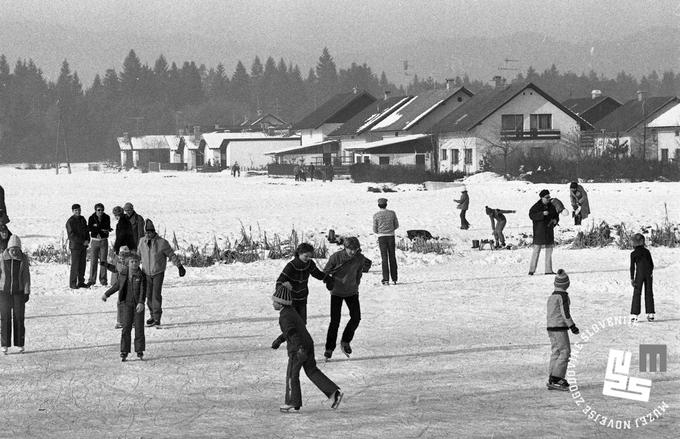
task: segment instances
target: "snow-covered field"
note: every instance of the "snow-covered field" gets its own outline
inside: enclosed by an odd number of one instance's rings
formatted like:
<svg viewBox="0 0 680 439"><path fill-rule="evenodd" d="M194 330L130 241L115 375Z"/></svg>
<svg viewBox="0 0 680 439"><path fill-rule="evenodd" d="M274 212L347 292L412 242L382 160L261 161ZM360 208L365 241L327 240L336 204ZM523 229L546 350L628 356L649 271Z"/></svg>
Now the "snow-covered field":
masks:
<svg viewBox="0 0 680 439"><path fill-rule="evenodd" d="M113 206L130 200L142 216L152 218L161 234L176 234L180 245L209 243L239 236L241 224L258 233L288 235L293 227L310 240L323 241L326 230L359 235L364 251L375 263L361 284L362 321L355 336L352 359L338 358L319 367L346 392L339 410L331 410L323 395L302 376L303 408L300 414L284 415L277 412L285 390L286 351L273 351L269 345L278 332L277 314L271 307L270 294L285 259L190 269L184 279L170 266L165 281L163 329L147 329L147 360L119 362L119 331L114 329L116 304L99 300L103 289L69 291L66 265L36 264L32 266L33 293L27 307L27 353L0 357L0 409L3 413L0 437L281 437L431 438L616 437L676 438L680 421L679 249L652 248L657 322L628 326L591 328L611 316L627 316L630 306L629 253L615 248L574 250L561 246L554 251L553 266L569 271L573 318L584 334L589 327L593 333L574 361L580 394L545 390L550 345L545 329L545 302L552 289L553 276L527 276L531 249L472 251L469 240L491 238L484 205L519 211L508 216L508 243L532 229L526 212L544 186L568 205L568 186L507 182L485 173L468 178L471 230L461 231L453 199L461 195L457 188L426 192L409 185L392 194L367 193L367 184L306 182L258 177L235 179L226 174L164 173L94 173L77 167L72 175L37 170L23 171L0 167L0 184L5 188L11 228L29 248L60 240L73 202L79 202L89 217L95 202L103 202L109 214ZM626 184L586 184L595 222L624 223L633 228L663 222L666 201L671 222L680 222L680 183L630 183ZM371 220L379 196L385 196L400 219L399 237L409 229L425 229L455 245L454 254L442 256L398 252L400 285L381 287L380 260ZM602 384L610 347L634 352L630 374L653 379L649 403L602 396ZM311 279L308 328L316 343L316 358L320 358L328 322L329 298L323 284ZM637 344L667 344L669 369L663 373L638 373ZM599 425L583 413L586 404L602 416L634 420L630 432ZM668 405L662 417L636 428L635 421L663 403ZM557 239L574 235L571 219L564 216Z"/></svg>

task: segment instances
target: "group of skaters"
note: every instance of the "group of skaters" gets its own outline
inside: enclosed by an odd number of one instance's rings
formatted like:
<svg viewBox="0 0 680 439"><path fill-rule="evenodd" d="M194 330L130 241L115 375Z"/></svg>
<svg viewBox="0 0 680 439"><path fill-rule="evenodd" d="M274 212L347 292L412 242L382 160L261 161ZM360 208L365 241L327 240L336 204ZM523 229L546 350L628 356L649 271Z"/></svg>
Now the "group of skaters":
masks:
<svg viewBox="0 0 680 439"><path fill-rule="evenodd" d="M307 177L313 182L316 175L317 178L320 174L324 183L326 180L333 181L334 173L334 168L331 162L324 164L322 168L318 168L313 164L309 164L306 168L304 164L294 165L293 172L295 181L307 181Z"/></svg>

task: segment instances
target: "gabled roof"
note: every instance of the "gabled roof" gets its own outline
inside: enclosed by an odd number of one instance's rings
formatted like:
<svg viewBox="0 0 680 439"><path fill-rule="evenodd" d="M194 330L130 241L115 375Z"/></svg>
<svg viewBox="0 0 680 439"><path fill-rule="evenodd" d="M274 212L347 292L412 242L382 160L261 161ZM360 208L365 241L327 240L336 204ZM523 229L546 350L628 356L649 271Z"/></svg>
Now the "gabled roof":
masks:
<svg viewBox="0 0 680 439"><path fill-rule="evenodd" d="M386 146L394 145L402 143L411 142L415 140L425 139L430 136L427 134L414 134L412 135L391 137L378 141L371 142L367 142L362 144L357 144L345 147L344 150L369 151L378 148Z"/></svg>
<svg viewBox="0 0 680 439"><path fill-rule="evenodd" d="M144 136L135 136L128 139L124 137L118 137L117 139L120 150L148 150L167 149L171 149L171 147L164 135L148 135Z"/></svg>
<svg viewBox="0 0 680 439"><path fill-rule="evenodd" d="M472 97L473 93L462 86L453 90L431 90L419 94L373 126L370 130L371 132L388 131L397 131L408 130L412 128L438 107L444 104L455 95L462 92Z"/></svg>
<svg viewBox="0 0 680 439"><path fill-rule="evenodd" d="M285 125L289 124L280 118L270 113L267 113L258 118L252 122L244 122L244 124L251 126L256 126L267 119L273 119L278 122L279 125Z"/></svg>
<svg viewBox="0 0 680 439"><path fill-rule="evenodd" d="M592 127L591 124L567 108L562 104L531 82L527 83L526 82L509 85L503 88L482 92L473 96L459 107L431 128L432 132L464 132L472 129L494 113L504 105L528 88L532 89L583 126ZM422 132L418 128L415 132Z"/></svg>
<svg viewBox="0 0 680 439"><path fill-rule="evenodd" d="M568 99L562 102L563 105L576 114L581 115L587 111L608 100L610 100L619 105L622 105L617 100L608 96L601 96L594 99L590 97L576 98Z"/></svg>
<svg viewBox="0 0 680 439"><path fill-rule="evenodd" d="M369 129L384 118L413 98L413 96L399 96L397 97L391 97L387 99L379 100L369 105L341 126L329 134L328 137L337 136L350 136L359 134Z"/></svg>
<svg viewBox="0 0 680 439"><path fill-rule="evenodd" d="M670 104L678 102L678 98L674 96L667 96L663 97L649 97L643 100L633 99L628 101L622 106L618 108L595 124L595 128L599 130L604 130L608 132L627 132L636 127L644 121L651 121L661 109L662 110Z"/></svg>
<svg viewBox="0 0 680 439"><path fill-rule="evenodd" d="M668 127L680 127L680 102L662 112L653 120L647 126L655 128Z"/></svg>
<svg viewBox="0 0 680 439"><path fill-rule="evenodd" d="M325 141L303 145L297 145L266 152L263 154L268 155L280 155L303 154L320 154L324 152L324 145L329 145L331 152L337 152L339 149L339 142L336 140L327 140Z"/></svg>
<svg viewBox="0 0 680 439"><path fill-rule="evenodd" d="M373 103L377 99L365 91L357 91L356 93L352 92L338 94L334 96L319 107L314 110L301 120L293 125L293 129L297 130L304 129L315 129L326 123L344 123L346 122L369 104Z"/></svg>

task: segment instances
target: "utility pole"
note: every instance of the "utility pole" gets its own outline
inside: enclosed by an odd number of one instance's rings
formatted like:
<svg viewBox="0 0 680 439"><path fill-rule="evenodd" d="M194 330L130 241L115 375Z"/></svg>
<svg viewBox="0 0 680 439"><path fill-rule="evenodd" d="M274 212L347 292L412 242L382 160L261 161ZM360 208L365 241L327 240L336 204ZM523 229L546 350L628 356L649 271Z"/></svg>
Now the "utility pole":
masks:
<svg viewBox="0 0 680 439"><path fill-rule="evenodd" d="M55 166L57 176L59 173L59 166L60 166L58 157L59 143L59 139L61 127L61 112L59 108L59 100L57 100L58 121L55 148Z"/></svg>

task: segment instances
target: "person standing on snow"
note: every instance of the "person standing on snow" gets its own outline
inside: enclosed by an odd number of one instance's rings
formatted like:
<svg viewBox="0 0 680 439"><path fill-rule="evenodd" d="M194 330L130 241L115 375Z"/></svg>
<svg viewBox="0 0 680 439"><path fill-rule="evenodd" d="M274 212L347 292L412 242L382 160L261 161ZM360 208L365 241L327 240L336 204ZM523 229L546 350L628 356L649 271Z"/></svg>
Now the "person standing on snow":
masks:
<svg viewBox="0 0 680 439"><path fill-rule="evenodd" d="M132 230L132 234L134 241L134 247L129 247L132 249L138 248L140 239L145 236L144 223L144 218L140 215L134 210L134 206L130 202L126 202L123 207L123 210L131 226Z"/></svg>
<svg viewBox="0 0 680 439"><path fill-rule="evenodd" d="M146 322L148 326L160 326L162 313L162 289L167 260L169 258L178 269L180 278L184 276L186 272L178 257L172 249L168 241L157 235L153 222L148 218L145 223L145 237L139 242L138 252L141 256L142 265L147 281L147 302L150 312L150 317Z"/></svg>
<svg viewBox="0 0 680 439"><path fill-rule="evenodd" d="M590 213L589 203L587 194L583 187L576 182L570 182L570 199L573 211L572 215L574 219L575 225L581 225L582 220L587 218Z"/></svg>
<svg viewBox="0 0 680 439"><path fill-rule="evenodd" d="M0 327L1 349L3 353L7 354L13 330L13 338L14 346L18 347L20 353L24 353L25 339L25 303L29 301L30 295L30 281L29 262L27 256L21 251L21 241L18 236L12 235L9 239L7 248L0 256Z"/></svg>
<svg viewBox="0 0 680 439"><path fill-rule="evenodd" d="M534 275L542 247L545 248L545 274L555 274L552 269L552 255L554 243L554 227L559 223L559 215L555 207L551 202L550 192L546 189L542 189L539 194L540 198L529 210L529 216L533 223L533 249L528 275Z"/></svg>
<svg viewBox="0 0 680 439"><path fill-rule="evenodd" d="M645 310L647 314L647 320L651 322L655 320L655 315L653 291L652 287L654 263L650 252L645 246L645 238L641 233L636 233L632 238L632 242L634 249L630 255L630 271L631 285L634 287L631 308L631 321L636 322L641 311L641 297L643 285L645 294Z"/></svg>
<svg viewBox="0 0 680 439"><path fill-rule="evenodd" d="M0 224L0 253L4 251L7 247L9 239L12 235L12 233L9 229L5 224Z"/></svg>
<svg viewBox="0 0 680 439"><path fill-rule="evenodd" d="M549 297L547 303L547 329L551 345L551 354L549 366L549 379L546 388L553 390L568 391L570 385L565 379L571 352L570 342L568 334L569 329L576 336L580 332L571 317L570 310L570 300L567 291L570 285L570 278L563 269L559 269L554 281L554 291Z"/></svg>
<svg viewBox="0 0 680 439"><path fill-rule="evenodd" d="M118 254L121 248L124 247L131 251L136 251L137 247L137 242L134 237L132 226L124 212L122 207L118 206L113 208L112 212L117 221L115 232L114 253Z"/></svg>
<svg viewBox="0 0 680 439"><path fill-rule="evenodd" d="M5 201L5 194L4 190L1 185L0 188L0 225L5 225L10 222L10 220L7 214L6 206Z"/></svg>
<svg viewBox="0 0 680 439"><path fill-rule="evenodd" d="M461 210L460 216L461 224L460 228L464 230L469 229L470 224L466 218L466 213L469 208L469 197L466 185L463 185L462 188L461 195L460 199L453 199L458 204L456 208Z"/></svg>
<svg viewBox="0 0 680 439"><path fill-rule="evenodd" d="M395 211L387 209L387 198L379 198L378 203L379 211L374 214L373 219L373 232L377 234L382 263L382 285L389 285L390 276L395 285L398 279L396 255L395 230L400 227Z"/></svg>
<svg viewBox="0 0 680 439"><path fill-rule="evenodd" d="M307 299L309 294L308 285L308 280L310 275L319 280L326 281L330 276L319 269L313 260L314 249L312 245L308 243L301 243L296 249L294 259L288 262L280 274L276 282L277 289L281 286L291 292L293 309L299 314L305 324L307 321ZM285 339L285 335L281 334L272 344L272 349L277 349Z"/></svg>
<svg viewBox="0 0 680 439"><path fill-rule="evenodd" d="M104 206L101 202L94 205L95 212L88 218L88 228L90 235L90 270L88 284L90 286L94 285L97 275L97 271L99 267L99 260L107 261L108 253L108 242L109 232L113 230L110 224L110 217L104 211ZM107 269L99 269L99 281L102 286L107 285Z"/></svg>
<svg viewBox="0 0 680 439"><path fill-rule="evenodd" d="M77 203L72 205L72 216L67 220L66 227L67 234L71 256L71 264L69 282L70 289L85 288L89 287L84 280L86 265L86 255L89 244L89 232L86 220L81 215L81 206Z"/></svg>

